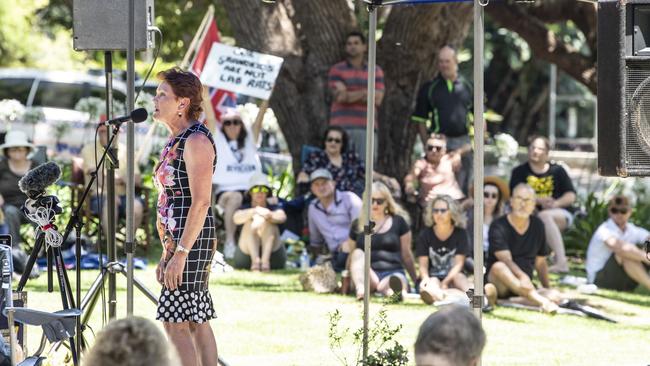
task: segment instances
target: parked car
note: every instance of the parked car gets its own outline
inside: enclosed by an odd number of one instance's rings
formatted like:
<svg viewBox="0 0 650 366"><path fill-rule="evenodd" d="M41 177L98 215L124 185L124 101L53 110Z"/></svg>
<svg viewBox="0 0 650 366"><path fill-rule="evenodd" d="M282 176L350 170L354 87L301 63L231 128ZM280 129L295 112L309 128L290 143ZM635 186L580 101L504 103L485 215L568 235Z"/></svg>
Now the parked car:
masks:
<svg viewBox="0 0 650 366"><path fill-rule="evenodd" d="M0 69L0 100L7 99L16 99L26 107L40 107L43 113L41 120L34 125L23 121L17 121L8 126L0 123L0 132L4 132L10 128L23 130L32 138L35 144L47 146L50 154L78 154L83 145L93 140L96 121L91 121L88 113L75 110L75 106L80 99L88 97L106 98L105 76L101 75L93 75L84 72L64 71L48 71L32 69ZM113 84L113 97L117 104L124 105L126 98L126 84L114 77ZM141 123L136 126L136 146L149 129L149 124Z"/></svg>

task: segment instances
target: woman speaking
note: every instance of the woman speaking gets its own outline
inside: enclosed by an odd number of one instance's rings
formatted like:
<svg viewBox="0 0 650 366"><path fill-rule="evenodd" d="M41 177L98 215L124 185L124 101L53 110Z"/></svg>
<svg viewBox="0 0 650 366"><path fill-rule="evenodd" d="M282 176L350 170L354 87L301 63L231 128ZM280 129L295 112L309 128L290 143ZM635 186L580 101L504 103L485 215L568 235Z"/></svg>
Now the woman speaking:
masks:
<svg viewBox="0 0 650 366"><path fill-rule="evenodd" d="M162 257L156 269L157 279L163 286L158 305L157 319L162 321L169 337L178 350L183 366L197 365L216 366L218 357L216 341L208 320L216 317L208 287L208 280L211 261L216 249L216 238L214 222L210 207L212 176L216 163L216 152L211 132L197 120L201 112L202 86L198 78L191 73L173 68L157 74L162 83L158 87L154 101L155 109L153 117L168 128L171 137L161 153L160 160L154 171L156 186L159 192L157 220L157 226L163 249Z"/></svg>

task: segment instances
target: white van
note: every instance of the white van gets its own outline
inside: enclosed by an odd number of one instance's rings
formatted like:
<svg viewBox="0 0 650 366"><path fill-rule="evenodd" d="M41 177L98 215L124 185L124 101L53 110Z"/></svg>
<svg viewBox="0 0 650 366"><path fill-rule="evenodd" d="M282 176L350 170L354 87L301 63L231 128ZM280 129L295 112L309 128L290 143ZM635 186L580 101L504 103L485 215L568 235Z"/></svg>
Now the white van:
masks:
<svg viewBox="0 0 650 366"><path fill-rule="evenodd" d="M77 155L84 144L92 141L97 121L90 121L87 113L76 111L74 107L80 99L87 97L97 97L105 100L106 93L104 76L95 76L82 72L60 71L48 71L32 69L16 69L0 68L0 100L7 99L15 99L27 107L41 107L44 115L43 120L35 125L28 124L23 122L15 122L9 127L0 122L0 131L4 132L10 128L23 130L32 138L35 144L47 146L49 154ZM113 94L114 100L124 104L126 99L126 84L114 77L113 84ZM149 124L145 123L136 124L136 134L145 136L149 128ZM57 137L57 126L68 125L67 132ZM136 137L136 141L142 140Z"/></svg>

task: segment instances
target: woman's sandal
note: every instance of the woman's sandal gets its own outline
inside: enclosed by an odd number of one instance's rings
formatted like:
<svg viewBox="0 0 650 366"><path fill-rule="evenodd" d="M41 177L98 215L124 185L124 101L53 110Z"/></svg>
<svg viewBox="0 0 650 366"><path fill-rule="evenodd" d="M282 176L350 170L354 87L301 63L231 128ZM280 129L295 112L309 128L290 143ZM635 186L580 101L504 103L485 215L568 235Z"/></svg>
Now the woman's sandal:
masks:
<svg viewBox="0 0 650 366"><path fill-rule="evenodd" d="M264 272L270 272L270 263L262 263L261 266L261 271Z"/></svg>
<svg viewBox="0 0 650 366"><path fill-rule="evenodd" d="M260 271L261 267L261 261L258 259L253 259L251 265L251 271L258 272Z"/></svg>

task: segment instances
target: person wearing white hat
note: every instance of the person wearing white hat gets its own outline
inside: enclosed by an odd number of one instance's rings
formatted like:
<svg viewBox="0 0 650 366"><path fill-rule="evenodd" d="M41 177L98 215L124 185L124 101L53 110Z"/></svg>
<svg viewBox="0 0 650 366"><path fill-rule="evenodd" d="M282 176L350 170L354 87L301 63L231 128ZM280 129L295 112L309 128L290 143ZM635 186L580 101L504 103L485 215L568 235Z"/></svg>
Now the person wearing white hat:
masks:
<svg viewBox="0 0 650 366"><path fill-rule="evenodd" d="M248 191L251 199L250 207L244 206L234 213L233 220L236 225L243 225L234 259L234 267L239 268L249 267L253 271L268 272L272 269L283 269L286 262L286 254L280 238L278 225L283 224L286 220L286 214L280 206L271 205L266 201L272 194L272 189L266 176L262 173L257 173L251 177Z"/></svg>
<svg viewBox="0 0 650 366"><path fill-rule="evenodd" d="M252 134L248 131L238 111L234 108L226 108L221 115L221 124L214 130L214 139L217 150L218 161L216 169L213 175L213 181L215 200L219 207L223 209L223 216L226 235L226 239L223 250L225 258L232 259L235 253L235 238L236 226L233 221L234 212L242 205L243 199L248 187L248 183L252 176L261 172L261 166Z"/></svg>
<svg viewBox="0 0 650 366"><path fill-rule="evenodd" d="M31 169L35 166L34 162L28 158L29 154L34 150L34 145L29 142L26 134L21 131L11 131L6 134L4 144L0 145L0 152L4 157L0 162L0 207L4 213L5 217L5 222L12 237L12 241L14 262L14 271L21 273L24 271L27 260L27 256L20 246L21 242L20 231L21 224L27 224L31 222L25 217L20 208L24 204L27 197L18 187L18 181ZM34 277L38 276L38 267L34 266L30 277Z"/></svg>

